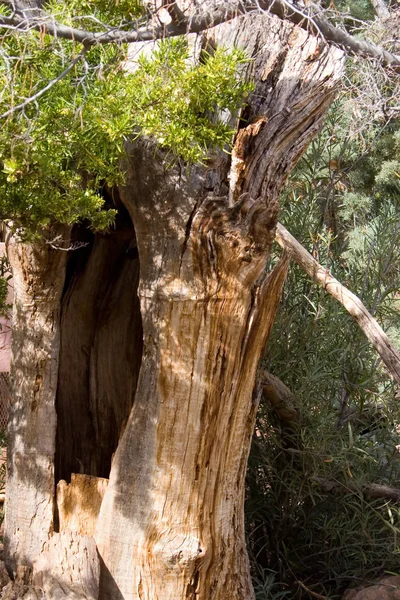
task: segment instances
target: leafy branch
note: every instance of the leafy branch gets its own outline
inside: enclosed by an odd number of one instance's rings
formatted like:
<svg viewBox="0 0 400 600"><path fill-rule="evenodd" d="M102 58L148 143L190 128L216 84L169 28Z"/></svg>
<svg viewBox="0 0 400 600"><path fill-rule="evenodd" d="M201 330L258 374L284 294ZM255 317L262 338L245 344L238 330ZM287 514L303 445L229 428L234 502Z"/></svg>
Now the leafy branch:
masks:
<svg viewBox="0 0 400 600"><path fill-rule="evenodd" d="M206 12L196 10L187 15L180 11L176 2L165 3L164 12L155 11L148 23L126 30L124 25L109 31L94 32L89 30L65 25L57 21L49 14L41 9L29 12L15 10L14 0L2 0L2 4L12 8L12 14L0 16L0 28L17 30L20 32L34 29L58 38L70 40L88 45L119 43L131 43L149 41L179 36L190 33L199 33L231 20L241 15L257 12L266 12L297 25L315 34L349 52L377 60L385 66L400 71L400 57L369 41L359 40L344 30L334 26L320 13L320 8L312 5L307 8L299 8L296 3L288 0L248 0L229 2L216 0ZM162 18L165 11L169 14L169 19Z"/></svg>
<svg viewBox="0 0 400 600"><path fill-rule="evenodd" d="M86 54L89 48L88 46L84 46L84 48L58 76L53 79L39 91L31 96L27 98L21 103L14 106L0 115L0 118L5 118L11 115L18 110L24 109L26 107L31 103L36 101L47 92L55 85L65 77L74 67Z"/></svg>

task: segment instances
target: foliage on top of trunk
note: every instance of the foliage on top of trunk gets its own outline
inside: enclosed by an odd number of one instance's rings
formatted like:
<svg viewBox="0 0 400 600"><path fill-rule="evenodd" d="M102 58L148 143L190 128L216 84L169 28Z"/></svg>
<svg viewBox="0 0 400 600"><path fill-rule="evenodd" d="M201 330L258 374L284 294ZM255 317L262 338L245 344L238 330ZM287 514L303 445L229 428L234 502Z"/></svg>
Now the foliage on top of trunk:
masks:
<svg viewBox="0 0 400 600"><path fill-rule="evenodd" d="M238 68L245 59L243 51L218 49L212 53L201 52L198 60L190 60L187 40L179 39L162 42L151 57L140 57L133 70L127 55L127 48L96 47L88 51L75 68L42 98L39 105L33 103L9 118L1 130L0 218L24 229L25 233L38 233L51 223L58 222L70 224L87 219L95 229L107 227L114 221L114 210L105 210L101 190L104 185L111 186L123 181L120 164L125 142L135 132L155 137L159 144L172 152L171 160L182 159L193 163L206 157L210 148L221 147L230 142L233 134L229 121L230 115L238 110L250 85L239 78ZM77 53L75 45L33 32L29 35L16 34L5 38L5 48L9 55L7 67L0 74L4 88L1 101L3 109L36 92L47 81L57 76L69 52Z"/></svg>

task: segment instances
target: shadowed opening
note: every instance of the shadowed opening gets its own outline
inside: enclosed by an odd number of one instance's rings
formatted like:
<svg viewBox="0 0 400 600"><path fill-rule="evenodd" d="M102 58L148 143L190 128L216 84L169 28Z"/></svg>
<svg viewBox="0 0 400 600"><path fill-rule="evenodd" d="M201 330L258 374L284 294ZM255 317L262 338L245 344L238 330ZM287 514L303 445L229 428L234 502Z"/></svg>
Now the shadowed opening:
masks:
<svg viewBox="0 0 400 600"><path fill-rule="evenodd" d="M137 290L139 279L139 261L134 228L128 213L119 200L118 192L104 192L107 204L118 207L114 228L108 233L92 233L85 225L77 225L73 231L73 242L86 244L69 254L66 279L61 308L61 342L57 397L56 483L62 479L70 483L72 472L108 478L111 460L133 404L142 354L142 326Z"/></svg>

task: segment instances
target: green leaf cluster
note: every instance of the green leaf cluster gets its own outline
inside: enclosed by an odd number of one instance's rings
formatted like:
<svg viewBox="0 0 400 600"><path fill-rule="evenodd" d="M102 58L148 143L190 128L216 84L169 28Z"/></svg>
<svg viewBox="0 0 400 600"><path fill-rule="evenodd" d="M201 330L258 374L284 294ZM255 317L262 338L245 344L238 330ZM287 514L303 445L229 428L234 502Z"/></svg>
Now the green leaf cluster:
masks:
<svg viewBox="0 0 400 600"><path fill-rule="evenodd" d="M241 51L218 49L211 55L203 53L200 61L191 60L187 42L181 38L162 42L152 56L142 58L134 65L128 61L127 47L92 47L70 72L37 101L31 102L22 110L17 110L4 121L0 134L0 218L32 235L40 234L43 228L55 222L72 224L86 219L95 230L109 226L115 216L112 210L105 211L100 191L105 184L110 187L123 182L123 174L120 167L126 141L136 135L145 135L152 138L175 159L191 163L204 159L211 148L222 147L230 143L233 133L228 118L238 110L250 86L240 81L238 69L245 58ZM63 42L34 33L6 36L2 41L3 54L0 58L0 113L33 96L62 72L80 49L77 45Z"/></svg>
<svg viewBox="0 0 400 600"><path fill-rule="evenodd" d="M53 15L56 20L62 24L76 27L86 29L92 32L104 32L114 27L120 27L128 26L135 22L146 14L144 3L139 0L67 0L66 2L58 0L51 0L44 3L44 7L49 14Z"/></svg>
<svg viewBox="0 0 400 600"><path fill-rule="evenodd" d="M245 94L251 89L251 85L240 80L237 75L238 67L245 59L244 52L235 49L228 53L223 48L219 48L212 54L203 52L199 63L191 67L188 44L184 39L176 39L160 45L151 58L144 57L139 59L139 68L129 79L129 92L136 106L135 122L140 131L156 138L159 144L184 160L192 163L200 161L206 157L208 148L222 147L230 143L233 133L231 126L224 119L224 113L234 114L240 105Z"/></svg>

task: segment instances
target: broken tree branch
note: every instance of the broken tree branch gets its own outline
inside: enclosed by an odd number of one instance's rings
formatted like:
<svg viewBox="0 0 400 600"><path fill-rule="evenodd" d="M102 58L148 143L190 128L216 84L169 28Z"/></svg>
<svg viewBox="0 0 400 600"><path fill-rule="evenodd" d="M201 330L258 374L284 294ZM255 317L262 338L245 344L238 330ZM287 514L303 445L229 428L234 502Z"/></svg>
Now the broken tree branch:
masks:
<svg viewBox="0 0 400 600"><path fill-rule="evenodd" d="M296 406L297 402L296 398L289 388L277 377L267 371L263 371L261 375L260 381L264 397L268 401L279 418L281 420L291 425L297 424L299 420L299 412Z"/></svg>
<svg viewBox="0 0 400 600"><path fill-rule="evenodd" d="M374 8L376 14L378 18L383 19L389 18L390 16L390 12L388 7L385 2L385 0L371 0L371 2Z"/></svg>
<svg viewBox="0 0 400 600"><path fill-rule="evenodd" d="M344 30L336 27L321 15L301 10L293 3L288 0L247 0L230 2L215 1L212 7L205 12L194 12L183 19L181 11L178 18L173 18L169 24L163 24L154 20L150 22L150 26L144 26L129 30L118 28L102 32L94 32L61 24L43 10L37 11L29 16L24 13L13 12L10 16L0 16L0 28L15 29L21 32L33 29L64 39L73 40L87 45L117 43L130 43L148 41L178 36L184 33L199 33L233 19L238 16L253 12L267 12L301 27L350 52L377 60L383 65L400 72L400 57L387 51L382 47L364 40L359 40ZM1 0L0 4L12 7L12 0ZM175 2L170 4L175 9ZM176 17L176 10L171 16Z"/></svg>
<svg viewBox="0 0 400 600"><path fill-rule="evenodd" d="M400 502L400 489L390 487L385 485L370 483L359 485L348 483L345 484L338 481L330 480L317 476L312 479L320 486L323 491L344 494L362 493L366 498L373 499L381 499L390 500L396 502Z"/></svg>
<svg viewBox="0 0 400 600"><path fill-rule="evenodd" d="M276 239L279 245L290 252L294 261L310 276L312 280L320 285L333 297L338 300L355 320L380 356L388 371L395 381L400 385L400 354L376 320L372 316L358 297L331 275L329 271L320 265L311 255L286 229L282 224L278 223L277 228Z"/></svg>

